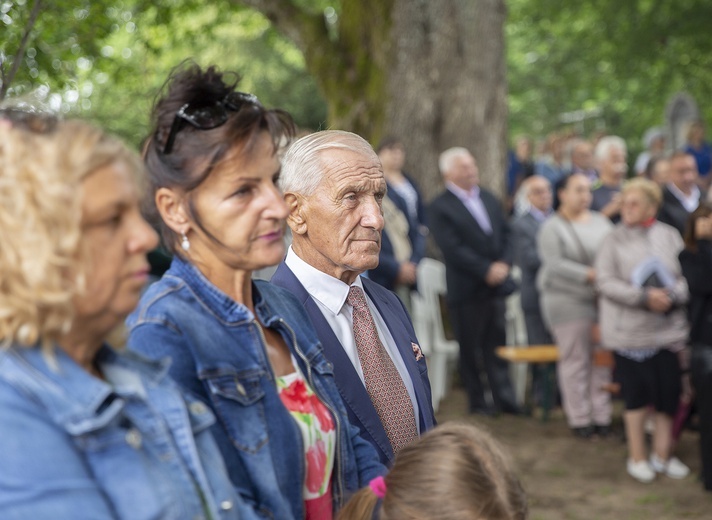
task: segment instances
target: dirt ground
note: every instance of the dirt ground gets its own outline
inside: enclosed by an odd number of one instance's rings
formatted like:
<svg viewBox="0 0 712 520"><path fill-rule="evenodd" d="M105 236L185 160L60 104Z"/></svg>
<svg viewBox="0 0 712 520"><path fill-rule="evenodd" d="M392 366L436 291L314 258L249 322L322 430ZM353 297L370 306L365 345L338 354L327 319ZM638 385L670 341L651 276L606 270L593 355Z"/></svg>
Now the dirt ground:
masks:
<svg viewBox="0 0 712 520"><path fill-rule="evenodd" d="M507 448L513 459L529 497L530 520L649 520L712 519L712 492L705 492L698 478L700 466L697 433L688 430L684 431L677 449L677 456L692 469L691 475L686 479L676 481L663 476L650 484L641 484L629 477L625 470L626 450L622 435L603 440L587 441L574 438L568 429L561 409L554 410L547 423L543 423L536 417L522 417L502 416L494 418L465 415L466 401L463 390L453 389L442 401L437 415L439 422L454 420L472 421L488 430ZM622 429L620 403L615 402L614 424L620 433Z"/></svg>

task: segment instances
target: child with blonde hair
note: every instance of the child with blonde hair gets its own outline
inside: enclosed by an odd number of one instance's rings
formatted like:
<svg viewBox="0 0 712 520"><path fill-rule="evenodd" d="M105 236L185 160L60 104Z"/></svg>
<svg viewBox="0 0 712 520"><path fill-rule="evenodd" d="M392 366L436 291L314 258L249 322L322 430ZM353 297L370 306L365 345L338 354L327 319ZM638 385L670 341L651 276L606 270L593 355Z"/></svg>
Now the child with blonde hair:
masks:
<svg viewBox="0 0 712 520"><path fill-rule="evenodd" d="M372 480L368 486L357 492L340 512L337 520L423 520L427 519L454 520L525 520L528 515L526 495L507 458L498 444L490 435L471 424L447 423L432 430L402 449L398 454L389 475Z"/></svg>

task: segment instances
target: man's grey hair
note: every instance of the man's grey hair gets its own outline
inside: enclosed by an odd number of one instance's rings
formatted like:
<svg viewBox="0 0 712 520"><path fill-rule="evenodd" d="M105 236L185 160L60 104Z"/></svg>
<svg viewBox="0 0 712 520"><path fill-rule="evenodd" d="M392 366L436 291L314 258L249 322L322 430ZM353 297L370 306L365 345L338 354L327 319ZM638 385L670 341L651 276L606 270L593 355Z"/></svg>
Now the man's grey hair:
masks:
<svg viewBox="0 0 712 520"><path fill-rule="evenodd" d="M378 159L377 155L369 143L359 135L349 132L338 130L326 130L310 134L299 139L290 146L284 156L278 185L282 191L310 195L315 191L323 179L324 167L322 159L323 153L328 150L344 150L349 151Z"/></svg>
<svg viewBox="0 0 712 520"><path fill-rule="evenodd" d="M601 138L597 144L595 150L595 156L596 160L601 161L607 160L612 149L617 149L622 150L624 154L627 154L627 148L625 140L617 136L606 136Z"/></svg>
<svg viewBox="0 0 712 520"><path fill-rule="evenodd" d="M464 155L470 155L470 151L466 148L462 147L452 147L440 153L438 164L441 174L445 174L451 170L454 160L458 157Z"/></svg>

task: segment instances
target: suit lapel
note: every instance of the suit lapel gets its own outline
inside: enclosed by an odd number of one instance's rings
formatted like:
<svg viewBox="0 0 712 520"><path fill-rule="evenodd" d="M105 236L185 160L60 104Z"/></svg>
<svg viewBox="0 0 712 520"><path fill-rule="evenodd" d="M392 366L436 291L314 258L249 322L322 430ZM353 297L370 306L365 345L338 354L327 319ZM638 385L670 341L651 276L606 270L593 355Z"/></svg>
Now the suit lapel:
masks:
<svg viewBox="0 0 712 520"><path fill-rule="evenodd" d="M334 378L338 389L344 403L358 419L361 424L369 433L388 460L392 460L394 456L393 451L377 412L357 372L325 317L316 303L286 264L281 263L272 279L275 284L290 290L304 306L306 311L309 316L324 350L325 357L334 365Z"/></svg>
<svg viewBox="0 0 712 520"><path fill-rule="evenodd" d="M453 220L455 222L465 224L465 228L470 230L481 237L489 238L490 235L486 234L479 224L479 223L460 199L450 191L446 189L445 194L450 200L445 200L447 207L451 208L455 214ZM469 221L473 225L466 225Z"/></svg>

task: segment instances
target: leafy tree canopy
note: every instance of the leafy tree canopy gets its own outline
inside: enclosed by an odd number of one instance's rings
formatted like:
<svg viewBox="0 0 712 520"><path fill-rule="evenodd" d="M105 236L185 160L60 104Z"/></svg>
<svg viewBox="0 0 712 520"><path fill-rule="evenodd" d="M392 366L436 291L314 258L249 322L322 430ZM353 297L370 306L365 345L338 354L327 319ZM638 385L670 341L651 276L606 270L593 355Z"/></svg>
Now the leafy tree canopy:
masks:
<svg viewBox="0 0 712 520"><path fill-rule="evenodd" d="M326 126L326 103L305 69L304 58L293 42L278 33L264 16L241 6L239 1L168 0L0 0L0 58L4 77L10 72L34 5L40 1L38 17L30 32L8 95L17 96L44 85L53 93L46 101L55 108L93 119L137 144L146 132L151 102L173 66L189 56L202 64L215 63L225 70L238 70L245 76L240 88L254 92L269 106L280 106L292 112L300 125L313 129ZM674 92L685 91L697 99L708 121L712 117L712 106L705 101L712 98L712 39L708 36L712 9L707 0L595 0L508 0L509 19L506 27L509 79L510 134L525 132L537 136L572 124L586 134L601 127L624 136L634 148L645 129L662 123L665 103ZM293 0L288 3L313 16L325 16L331 31L338 35L342 6L339 0ZM594 116L579 124L562 121L562 113L578 111Z"/></svg>
<svg viewBox="0 0 712 520"><path fill-rule="evenodd" d="M537 135L562 127L561 113L581 110L601 116L591 118L582 128L586 133L601 127L629 139L629 145L640 146L639 138L647 127L663 124L665 105L672 94L682 90L695 97L708 120L712 114L712 106L706 101L712 97L712 41L709 37L709 21L712 15L712 7L707 0L677 0L673 2L658 0L586 0L578 2L563 0L508 0L509 20L507 27L511 131Z"/></svg>
<svg viewBox="0 0 712 520"><path fill-rule="evenodd" d="M291 42L274 30L268 20L256 12L222 1L174 0L167 2L154 2L146 0L87 0L81 1L58 0L42 3L17 75L11 85L9 95L20 96L40 87L39 96L52 92L44 101L54 109L91 119L137 145L147 133L151 104L173 67L189 57L201 65L216 64L223 70L234 70L243 75L240 89L256 93L265 105L282 107L290 111L301 126L315 129L325 125L326 109L313 81L305 71L302 55ZM4 25L8 35L0 43L3 70L10 70L32 8L31 0L15 0L0 4L0 26Z"/></svg>

